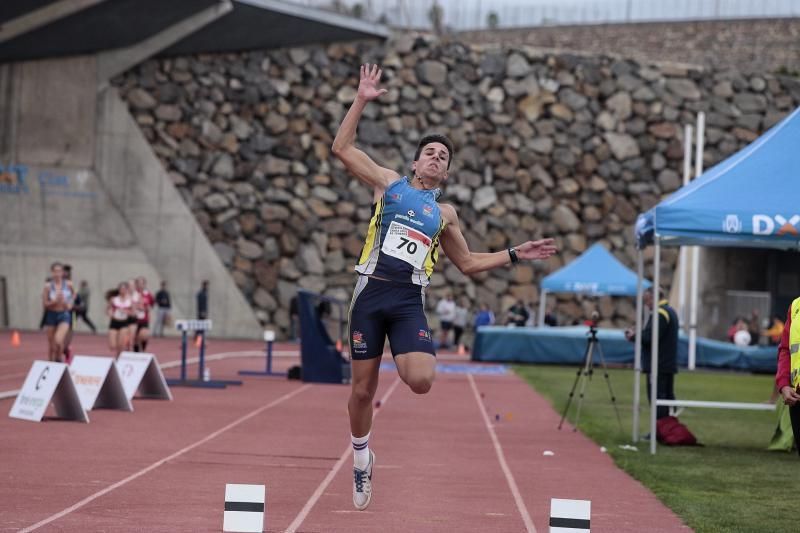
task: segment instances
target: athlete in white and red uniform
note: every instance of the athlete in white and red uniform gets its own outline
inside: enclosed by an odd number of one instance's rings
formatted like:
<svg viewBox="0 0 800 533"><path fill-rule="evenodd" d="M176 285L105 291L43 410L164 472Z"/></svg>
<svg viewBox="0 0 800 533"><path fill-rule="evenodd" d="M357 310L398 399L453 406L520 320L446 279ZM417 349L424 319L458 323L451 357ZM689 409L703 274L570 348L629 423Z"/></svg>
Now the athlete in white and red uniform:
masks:
<svg viewBox="0 0 800 533"><path fill-rule="evenodd" d="M106 312L110 319L108 335L109 345L110 350L117 356L123 351L130 349L129 329L130 319L135 313L131 296L127 282L123 282L118 285L117 289L106 292L107 306Z"/></svg>
<svg viewBox="0 0 800 533"><path fill-rule="evenodd" d="M145 351L150 337L150 328L149 330L150 317L149 312L155 303L155 299L151 292L146 287L147 283L145 277L138 277L135 281L135 293L134 300L136 308L137 328L134 343L134 352Z"/></svg>

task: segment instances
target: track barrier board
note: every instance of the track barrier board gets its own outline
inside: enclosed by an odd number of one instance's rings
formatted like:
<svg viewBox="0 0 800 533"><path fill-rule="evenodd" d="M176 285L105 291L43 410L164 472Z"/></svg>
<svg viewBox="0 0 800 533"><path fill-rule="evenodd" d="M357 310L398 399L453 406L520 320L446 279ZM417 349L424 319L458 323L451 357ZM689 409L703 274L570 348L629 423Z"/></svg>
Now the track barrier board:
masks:
<svg viewBox="0 0 800 533"><path fill-rule="evenodd" d="M18 395L9 413L9 417L38 422L41 421L49 405L53 402L57 417L89 423L88 414L82 406L81 401L67 365L63 363L38 360L33 362L32 366Z"/></svg>

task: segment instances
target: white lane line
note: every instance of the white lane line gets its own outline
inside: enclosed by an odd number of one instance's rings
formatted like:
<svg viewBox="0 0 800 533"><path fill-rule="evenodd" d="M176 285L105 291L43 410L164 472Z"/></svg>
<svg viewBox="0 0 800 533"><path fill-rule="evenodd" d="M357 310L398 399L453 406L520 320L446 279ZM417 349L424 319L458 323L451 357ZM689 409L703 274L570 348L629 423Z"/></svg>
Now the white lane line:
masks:
<svg viewBox="0 0 800 533"><path fill-rule="evenodd" d="M0 393L0 400L15 397L19 393L21 389L17 389L15 390L11 390Z"/></svg>
<svg viewBox="0 0 800 533"><path fill-rule="evenodd" d="M494 448L510 489L514 497L518 510L529 533L536 533L536 529L519 491L516 483L507 463L500 443L483 405L472 374L467 374L468 379L486 427L493 442Z"/></svg>
<svg viewBox="0 0 800 533"><path fill-rule="evenodd" d="M348 445L344 452L328 474L323 480L289 526L284 533L295 533L303 522L335 476L344 464L352 455L352 445ZM398 377L387 391L381 400L381 409L373 412L373 422L381 411L383 411L389 398L402 380Z"/></svg>
<svg viewBox="0 0 800 533"><path fill-rule="evenodd" d="M178 451L115 483L87 497L73 505L34 524L19 531L18 533L27 533L35 530L63 517L104 495L128 483L170 461L209 441L264 411L273 407L289 399L312 386L307 384L267 404L256 409L190 445L185 447Z"/></svg>
<svg viewBox="0 0 800 533"><path fill-rule="evenodd" d="M222 360L230 358L243 357L266 357L263 351L254 351L225 352L206 356L204 360L209 361ZM286 350L282 351L274 351L272 356L283 357L290 357L299 356L299 352L292 350ZM160 368L165 369L179 367L181 363L180 359L160 363ZM0 400L14 397L22 390L20 389L5 391L0 392ZM199 362L199 357L187 358L187 366L195 364ZM20 376L27 375L28 371L18 375Z"/></svg>

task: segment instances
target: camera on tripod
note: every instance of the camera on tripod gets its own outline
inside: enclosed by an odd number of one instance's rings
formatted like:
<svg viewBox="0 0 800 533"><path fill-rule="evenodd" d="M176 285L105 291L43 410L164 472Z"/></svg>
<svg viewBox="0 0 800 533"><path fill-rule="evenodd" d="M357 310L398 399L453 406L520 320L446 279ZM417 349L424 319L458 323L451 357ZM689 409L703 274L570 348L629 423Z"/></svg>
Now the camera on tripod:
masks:
<svg viewBox="0 0 800 533"><path fill-rule="evenodd" d="M596 310L591 313L591 319L584 322L589 328L589 332L587 332L587 336L591 336L592 338L596 340L597 333L598 329L597 330L600 316L599 312Z"/></svg>
<svg viewBox="0 0 800 533"><path fill-rule="evenodd" d="M577 410L573 427L573 431L577 431L583 401L587 384L591 379L594 369L594 351L598 355L608 389L610 398L616 414L620 430L622 433L622 425L613 390L611 386L610 378L601 347L597 336L600 313L596 310L591 313L591 319L584 322L589 327L586 351L584 353L582 366L578 370L558 427L559 431L567 416L571 404L577 389L578 395Z"/></svg>

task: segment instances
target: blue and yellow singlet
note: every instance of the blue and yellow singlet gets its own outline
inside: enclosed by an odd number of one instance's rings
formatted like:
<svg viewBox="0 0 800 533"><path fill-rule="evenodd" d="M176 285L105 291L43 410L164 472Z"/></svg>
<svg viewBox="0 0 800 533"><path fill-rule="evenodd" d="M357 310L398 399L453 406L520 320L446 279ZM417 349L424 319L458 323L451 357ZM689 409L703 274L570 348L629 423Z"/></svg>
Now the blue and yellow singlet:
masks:
<svg viewBox="0 0 800 533"><path fill-rule="evenodd" d="M446 224L436 201L440 189L421 190L411 187L408 177L403 177L390 184L375 206L374 213L369 225L364 246L355 270L363 275L371 275L388 280L415 284L423 287L427 286L438 258L439 248L439 238Z"/></svg>

